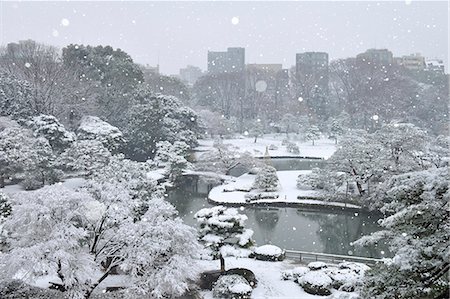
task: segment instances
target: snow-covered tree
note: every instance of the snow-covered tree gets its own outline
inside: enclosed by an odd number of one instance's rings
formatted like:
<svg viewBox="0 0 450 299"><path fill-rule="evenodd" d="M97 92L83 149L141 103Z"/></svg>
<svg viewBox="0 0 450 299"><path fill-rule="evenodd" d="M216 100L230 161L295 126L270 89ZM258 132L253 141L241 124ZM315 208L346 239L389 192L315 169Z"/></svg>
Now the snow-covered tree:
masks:
<svg viewBox="0 0 450 299"><path fill-rule="evenodd" d="M295 116L290 113L286 113L282 118L280 122L280 124L282 132L285 132L287 136L290 132L298 132L298 122Z"/></svg>
<svg viewBox="0 0 450 299"><path fill-rule="evenodd" d="M439 168L396 175L381 185L375 197L381 205L380 210L388 215L380 223L384 230L362 238L357 241L357 245L365 245L387 240L394 257L374 267L372 271L368 272L361 295L365 298L398 298L402 299L411 298L441 298L448 289L447 275L450 268L449 257L449 243L450 217L448 213L450 198L448 168Z"/></svg>
<svg viewBox="0 0 450 299"><path fill-rule="evenodd" d="M62 172L57 167L56 162L56 158L47 139L40 137L36 139L33 139L32 148L27 159L27 161L24 167L24 180L21 184L28 190L37 189L47 184L51 184L59 181L62 176Z"/></svg>
<svg viewBox="0 0 450 299"><path fill-rule="evenodd" d="M32 150L32 145L34 141L31 132L20 127L9 127L0 132L0 187L4 187L6 179L11 179L17 177L23 170L30 161L29 160Z"/></svg>
<svg viewBox="0 0 450 299"><path fill-rule="evenodd" d="M254 143L258 142L257 141L257 138L263 135L264 133L264 128L262 123L260 119L257 119L257 120L253 122L247 134L253 137L254 137Z"/></svg>
<svg viewBox="0 0 450 299"><path fill-rule="evenodd" d="M0 72L0 116L8 116L14 119L23 119L30 116L34 114L35 112L32 107L31 100L32 93L30 85L24 80L20 80L13 75L2 72Z"/></svg>
<svg viewBox="0 0 450 299"><path fill-rule="evenodd" d="M51 115L47 115L41 114L30 119L26 124L34 133L37 136L43 137L47 139L52 148L56 152L62 152L66 148L70 146L75 140L75 134L65 129L64 125L59 122L57 118Z"/></svg>
<svg viewBox="0 0 450 299"><path fill-rule="evenodd" d="M334 138L335 140L335 144L339 143L338 142L338 138L343 135L344 135L345 131L345 128L342 122L338 119L333 119L330 124L330 128L329 129L331 134Z"/></svg>
<svg viewBox="0 0 450 299"><path fill-rule="evenodd" d="M349 179L353 180L356 184L360 195L364 194L367 189L366 185L371 179L376 178L383 174L383 168L379 161L380 148L374 143L370 141L370 137L362 132L361 133L350 135L340 141L340 146L328 161L327 168L332 171L341 172L348 174Z"/></svg>
<svg viewBox="0 0 450 299"><path fill-rule="evenodd" d="M194 229L184 225L179 218L175 218L176 210L161 198L149 201L149 207L140 219L134 219L133 214L134 201L124 184L107 182L99 183L94 182L86 189L74 191L58 185L48 186L36 191L23 193L13 199L15 203L11 216L6 219L5 226L9 233L7 241L9 248L5 254L1 255L0 271L2 278L10 278L20 273L23 280L32 281L44 275L57 276L52 282L72 298L89 298L96 287L118 267L124 271L131 283L127 286L130 297L149 295L156 298L178 297L187 289L190 279L195 279L196 269L193 258L199 249Z"/></svg>
<svg viewBox="0 0 450 299"><path fill-rule="evenodd" d="M312 125L307 129L306 134L306 138L311 141L312 141L312 145L314 145L314 141L319 139L321 134L319 129L317 126L313 125Z"/></svg>
<svg viewBox="0 0 450 299"><path fill-rule="evenodd" d="M125 140L121 131L116 127L102 120L98 117L94 116L84 116L81 120L79 126L76 131L78 140L96 140L101 142L110 152L114 154L120 152L125 144Z"/></svg>
<svg viewBox="0 0 450 299"><path fill-rule="evenodd" d="M384 168L395 174L421 169L423 165L421 158L424 151L425 153L427 142L427 137L426 132L410 123L391 123L384 126L373 134L374 141L381 145L379 156L380 155L385 163Z"/></svg>
<svg viewBox="0 0 450 299"><path fill-rule="evenodd" d="M166 166L169 176L172 181L176 181L177 178L182 175L183 171L192 167L192 164L187 160L188 154L189 146L184 142L177 141L172 144L167 141L162 141L157 143L156 147L157 147L156 153L154 161L161 166Z"/></svg>
<svg viewBox="0 0 450 299"><path fill-rule="evenodd" d="M191 146L197 144L196 135L199 129L197 121L197 115L193 110L185 106L175 97L159 95L153 95L148 89L142 88L135 92L133 100L134 104L129 110L127 115L128 121L125 130L127 140L130 154L134 159L141 160L146 160L155 156L156 150L156 144L160 141L168 141L172 143L176 141L182 141Z"/></svg>
<svg viewBox="0 0 450 299"><path fill-rule="evenodd" d="M129 194L133 201L133 217L136 219L140 219L143 214L148 210L149 201L162 197L164 193L163 188L157 184L157 182L149 177L149 173L154 170L153 166L148 162L138 162L126 159L121 155L113 155L110 159L108 164L96 171L92 177L92 181L99 183L109 182L110 183L118 183L124 185L124 189L128 190Z"/></svg>
<svg viewBox="0 0 450 299"><path fill-rule="evenodd" d="M248 219L246 215L239 214L238 210L234 208L227 208L223 206L216 206L211 208L204 208L197 212L194 216L197 220L200 226L199 235L199 239L211 252L212 256L216 259L220 258L221 262L221 271L225 271L225 263L223 257L228 255L235 256L247 256L251 251L245 250L254 244L254 241L251 239L253 235L253 230L244 228L245 221Z"/></svg>
<svg viewBox="0 0 450 299"><path fill-rule="evenodd" d="M94 140L81 140L74 143L62 153L58 159L58 163L65 169L69 171L78 171L87 176L91 175L96 171L108 164L112 154L106 149L100 141Z"/></svg>
<svg viewBox="0 0 450 299"><path fill-rule="evenodd" d="M260 169L257 174L255 180L253 184L253 188L262 190L267 191L273 191L277 189L279 182L278 176L277 175L276 170L273 166L266 165Z"/></svg>

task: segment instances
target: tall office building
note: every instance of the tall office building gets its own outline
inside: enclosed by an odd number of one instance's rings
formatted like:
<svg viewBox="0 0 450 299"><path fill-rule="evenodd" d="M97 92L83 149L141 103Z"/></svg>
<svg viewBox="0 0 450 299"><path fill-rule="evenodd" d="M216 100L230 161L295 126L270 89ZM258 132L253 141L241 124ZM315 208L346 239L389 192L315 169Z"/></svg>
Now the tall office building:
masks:
<svg viewBox="0 0 450 299"><path fill-rule="evenodd" d="M314 83L324 90L328 90L329 72L329 58L328 53L322 52L307 52L303 53L296 53L296 76L299 81L302 78L309 78L317 82Z"/></svg>
<svg viewBox="0 0 450 299"><path fill-rule="evenodd" d="M387 49L369 49L365 52L357 55L356 57L357 59L377 64L386 65L393 64L394 60L392 52Z"/></svg>
<svg viewBox="0 0 450 299"><path fill-rule="evenodd" d="M180 69L179 74L180 79L187 84L191 86L195 84L195 83L198 79L200 77L204 74L203 73L201 69L195 66L194 66L189 65L185 68Z"/></svg>
<svg viewBox="0 0 450 299"><path fill-rule="evenodd" d="M245 67L245 49L236 47L237 48L228 48L226 52L222 52L208 51L208 73L212 74L219 73L225 73L240 72L244 71Z"/></svg>

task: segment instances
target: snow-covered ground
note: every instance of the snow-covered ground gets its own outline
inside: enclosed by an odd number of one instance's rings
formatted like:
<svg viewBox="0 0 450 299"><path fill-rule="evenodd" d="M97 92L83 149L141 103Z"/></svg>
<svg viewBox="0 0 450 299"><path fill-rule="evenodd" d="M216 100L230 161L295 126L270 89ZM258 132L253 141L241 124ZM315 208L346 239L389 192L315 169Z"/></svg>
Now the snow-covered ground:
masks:
<svg viewBox="0 0 450 299"><path fill-rule="evenodd" d="M283 280L281 274L282 271L292 269L300 265L290 260L285 260L281 262L272 262L262 261L246 258L239 258L229 257L224 259L226 260L226 269L237 268L245 268L251 270L255 275L258 281L257 287L252 291L252 298L258 299L267 298L315 299L322 298L332 298L344 292L333 290L333 294L329 296L319 296L306 293L298 283L288 280ZM199 266L203 271L220 269L220 265L218 260L209 261L203 260L199 260ZM201 291L201 293L204 297L204 299L212 299L212 291ZM357 294L354 293L347 293L349 296Z"/></svg>
<svg viewBox="0 0 450 299"><path fill-rule="evenodd" d="M86 179L78 177L76 178L70 178L66 179L62 182L55 184L60 184L68 188L73 190L78 188L82 186L86 181ZM19 184L16 184L12 185L8 185L3 188L0 188L0 192L7 194L18 193L16 192L27 191Z"/></svg>
<svg viewBox="0 0 450 299"><path fill-rule="evenodd" d="M299 141L295 140L295 135L290 135L293 137L289 141L296 144L299 148L300 152L299 154L294 154L287 151L286 147L282 145L282 140L287 138L285 134L268 134L258 138L256 143L254 143L254 138L247 137L227 139L222 140L224 144L229 144L236 150L240 152L248 152L257 157L264 157L267 147L274 145L279 149L273 150L269 150L270 157L312 157L328 159L336 150L336 146L333 140L323 138L315 141L315 145L313 146L311 141ZM210 139L199 140L199 146L195 149L198 151L207 151L213 146L214 140Z"/></svg>
<svg viewBox="0 0 450 299"><path fill-rule="evenodd" d="M312 205L344 207L355 208L360 208L359 206L355 205L336 202L330 202L321 200L323 195L319 192L314 190L301 190L296 187L296 181L299 174L307 174L312 172L308 170L295 170L293 171L277 171L277 173L280 183L277 191L271 192L269 193L278 195L278 198L274 199L261 199L251 202L251 204L258 203L269 203L276 204L285 203L289 204ZM245 174L237 178L233 182L215 187L211 190L208 197L210 201L217 203L232 204L249 204L246 200L246 195L259 193L264 194L264 192L258 192L254 190L247 192L245 191L251 189L256 176L251 174ZM241 190L239 191L231 191L233 190Z"/></svg>

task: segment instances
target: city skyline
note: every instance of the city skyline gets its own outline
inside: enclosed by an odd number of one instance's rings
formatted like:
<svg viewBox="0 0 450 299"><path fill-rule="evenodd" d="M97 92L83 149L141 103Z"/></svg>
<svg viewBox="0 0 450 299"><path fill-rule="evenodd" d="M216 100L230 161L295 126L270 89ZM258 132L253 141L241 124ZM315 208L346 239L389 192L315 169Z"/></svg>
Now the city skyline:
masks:
<svg viewBox="0 0 450 299"><path fill-rule="evenodd" d="M107 45L124 50L138 63L155 66L159 63L161 72L165 74L179 74L179 69L191 65L207 70L207 51L223 51L230 47L243 47L246 51L245 63L281 63L285 69L294 66L296 53L312 51L329 53L330 60L355 56L370 48L389 49L396 57L419 52L427 58L441 58L448 70L448 8L446 2L430 2L403 1L399 2L285 2L279 3L261 2L124 2L55 2L1 2L1 28L0 41L2 45L26 39L30 39L60 47L73 43L96 45Z"/></svg>

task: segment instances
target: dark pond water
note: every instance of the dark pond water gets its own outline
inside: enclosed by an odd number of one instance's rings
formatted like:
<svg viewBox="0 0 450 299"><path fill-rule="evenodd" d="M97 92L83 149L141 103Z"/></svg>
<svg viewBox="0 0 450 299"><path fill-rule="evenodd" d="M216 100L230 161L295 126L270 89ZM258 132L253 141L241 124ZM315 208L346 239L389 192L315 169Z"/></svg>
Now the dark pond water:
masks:
<svg viewBox="0 0 450 299"><path fill-rule="evenodd" d="M353 255L380 258L388 254L385 245L362 249L356 248L350 244L360 237L380 229L377 223L378 217L367 213L318 211L310 211L293 208L270 208L242 207L240 212L248 216L246 227L254 230L254 239L258 245L271 244L287 249L335 254ZM197 227L196 221L193 217L196 212L203 208L213 206L208 203L205 195L179 190L169 192L168 200L178 209L179 214L186 224Z"/></svg>

